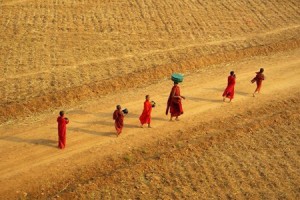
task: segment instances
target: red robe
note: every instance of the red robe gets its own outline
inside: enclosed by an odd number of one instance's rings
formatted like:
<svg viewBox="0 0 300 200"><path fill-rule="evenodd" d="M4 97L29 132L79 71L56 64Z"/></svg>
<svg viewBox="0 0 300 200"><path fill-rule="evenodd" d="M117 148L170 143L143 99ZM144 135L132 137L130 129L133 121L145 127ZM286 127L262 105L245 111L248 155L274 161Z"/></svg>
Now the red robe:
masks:
<svg viewBox="0 0 300 200"><path fill-rule="evenodd" d="M115 128L117 132L118 135L121 134L123 128L123 124L124 116L121 111L117 110L115 110L113 114L113 118L115 121Z"/></svg>
<svg viewBox="0 0 300 200"><path fill-rule="evenodd" d="M70 123L69 122L69 120L65 119L64 116L60 116L57 118L58 126L58 146L60 149L64 149L66 145L66 124Z"/></svg>
<svg viewBox="0 0 300 200"><path fill-rule="evenodd" d="M257 74L251 81L252 83L256 82L257 86L256 90L254 91L256 92L258 91L259 92L261 88L262 84L262 82L265 78L263 73L257 72L255 73Z"/></svg>
<svg viewBox="0 0 300 200"><path fill-rule="evenodd" d="M234 98L234 92L235 80L235 76L230 76L232 75L228 76L228 84L225 90L224 91L222 96L225 97L229 98L230 100Z"/></svg>
<svg viewBox="0 0 300 200"><path fill-rule="evenodd" d="M183 114L183 110L181 100L181 98L177 98L173 96L180 96L180 89L178 85L174 85L170 93L167 105L166 113L167 115L170 108L171 117L177 117Z"/></svg>
<svg viewBox="0 0 300 200"><path fill-rule="evenodd" d="M145 124L150 124L151 122L151 116L152 106L150 102L148 101L150 100L146 100L144 103L144 108L142 113L140 117L139 118L142 125Z"/></svg>

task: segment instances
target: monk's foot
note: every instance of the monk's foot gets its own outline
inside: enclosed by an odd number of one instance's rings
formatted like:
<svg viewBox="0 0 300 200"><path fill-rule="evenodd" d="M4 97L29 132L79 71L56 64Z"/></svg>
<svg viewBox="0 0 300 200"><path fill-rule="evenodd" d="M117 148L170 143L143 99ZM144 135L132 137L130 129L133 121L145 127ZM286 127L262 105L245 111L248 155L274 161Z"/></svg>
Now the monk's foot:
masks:
<svg viewBox="0 0 300 200"><path fill-rule="evenodd" d="M143 128L143 125L140 125L140 128Z"/></svg>
<svg viewBox="0 0 300 200"><path fill-rule="evenodd" d="M152 126L148 125L148 128L152 128Z"/></svg>
<svg viewBox="0 0 300 200"><path fill-rule="evenodd" d="M255 97L255 96L254 92L252 96Z"/></svg>
<svg viewBox="0 0 300 200"><path fill-rule="evenodd" d="M180 121L178 117L174 120L179 121Z"/></svg>

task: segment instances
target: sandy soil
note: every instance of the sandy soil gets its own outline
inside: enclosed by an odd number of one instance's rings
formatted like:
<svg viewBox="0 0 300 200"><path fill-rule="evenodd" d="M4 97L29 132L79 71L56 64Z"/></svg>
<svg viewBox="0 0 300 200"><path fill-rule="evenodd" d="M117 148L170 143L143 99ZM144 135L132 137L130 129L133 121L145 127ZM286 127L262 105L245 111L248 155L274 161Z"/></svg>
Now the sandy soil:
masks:
<svg viewBox="0 0 300 200"><path fill-rule="evenodd" d="M55 115L51 115L40 121L26 121L22 124L1 127L1 160L6 160L0 165L2 191L7 195L22 195L24 191L33 197L49 197L58 195L73 195L87 198L91 194L114 198L127 194L130 199L138 194L142 197L165 198L159 195L175 195L176 198L203 195L199 188L222 184L232 184L230 189L224 185L218 189L220 197L242 195L253 195L263 198L265 194L277 197L284 194L291 198L299 196L299 187L295 183L299 182L298 168L299 164L299 93L297 89L300 83L299 50L270 56L253 58L222 66L212 66L197 73L186 75L185 82L181 85L182 93L188 98L184 103L185 113L179 122L170 122L164 114L165 104L171 84L169 80L132 91L121 92L67 111L67 115L71 120L68 130L67 150L61 151L56 149L57 141ZM162 178L172 182L175 181L169 173L182 173L188 169L180 168L181 162L201 162L202 166L200 172L189 167L191 178L185 177L186 182L180 182L181 187L187 190L178 189L176 184L168 185L169 189L160 193L152 191L153 185L149 183L140 188L145 165L148 172L158 172L156 182L160 182L162 190L165 186ZM153 129L138 128L138 117L141 112L144 96L148 92L157 103L157 107L153 111ZM116 101L131 111L125 120L126 124L124 132L119 139L115 137L111 116ZM226 84L227 73L233 68L237 71L236 99L230 104L221 102L221 94ZM260 66L265 66L267 79L265 82L262 94L254 98L250 95L255 86L249 82L257 68L258 62ZM190 193L191 185L186 183L196 174L194 182L195 188L194 193ZM283 182L282 185L268 185L268 181L276 178ZM263 170L268 179L251 177ZM271 177L273 171L269 171L273 167L284 175ZM205 190L206 198L213 197L215 190ZM222 170L226 171L230 170L226 180L222 179ZM115 189L122 179L124 191ZM234 171L239 169L239 173L251 173L238 176ZM188 151L196 157L184 157ZM201 174L208 179L203 183L200 178ZM164 161L160 161L160 155L166 156ZM290 174L289 180L284 176L285 172ZM239 187L241 182L245 183L244 189ZM60 192L60 186L66 186L65 190ZM168 171L173 165L176 169ZM184 175L178 175L178 180ZM261 183L255 187L249 186ZM257 164L251 165L254 160ZM244 153L251 150L249 154Z"/></svg>
<svg viewBox="0 0 300 200"><path fill-rule="evenodd" d="M203 3L199 1L166 1L159 3L152 1L66 1L0 1L1 16L0 21L0 67L3 75L0 79L0 121L0 196L4 199L50 199L54 198L73 199L227 199L299 199L300 136L300 92L300 28L299 1L248 1L242 2L234 0ZM169 79L171 72L183 72L186 80L179 86L186 99L183 103L185 113L178 122L170 122L164 114L166 102L172 83ZM68 126L67 147L64 151L57 149L57 136L56 117L60 109L65 109L71 122ZM158 105L153 111L153 129L139 128L138 118L142 109L145 94L149 94ZM115 137L112 116L116 103L130 110L126 117L124 131L119 138ZM236 94L233 103L223 103L221 96L226 84L228 74L232 69L237 73ZM260 67L264 67L266 76L261 94L254 98L250 95L256 87L249 82Z"/></svg>
<svg viewBox="0 0 300 200"><path fill-rule="evenodd" d="M8 122L12 119L23 117L45 111L52 111L59 107L73 106L78 102L88 100L120 90L134 88L158 81L167 77L174 71L184 72L199 69L205 66L232 61L252 56L265 55L284 50L298 48L300 44L299 10L300 4L298 0L272 0L267 2L259 0L243 1L232 0L213 2L205 2L189 0L179 1L168 0L163 2L150 0L139 2L126 0L95 1L91 0L77 1L64 0L60 1L0 1L1 11L0 23L1 27L0 36L1 47L0 52L0 65L2 73L0 80L0 122Z"/></svg>

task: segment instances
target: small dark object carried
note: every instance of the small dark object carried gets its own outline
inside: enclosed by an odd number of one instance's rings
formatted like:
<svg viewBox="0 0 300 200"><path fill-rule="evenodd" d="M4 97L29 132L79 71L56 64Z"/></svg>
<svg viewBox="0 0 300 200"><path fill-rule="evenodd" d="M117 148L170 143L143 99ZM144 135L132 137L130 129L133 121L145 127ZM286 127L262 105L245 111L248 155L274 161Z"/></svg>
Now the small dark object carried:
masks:
<svg viewBox="0 0 300 200"><path fill-rule="evenodd" d="M126 108L121 111L125 114L128 114L128 109Z"/></svg>
<svg viewBox="0 0 300 200"><path fill-rule="evenodd" d="M153 108L157 105L156 104L154 101L151 101L151 104Z"/></svg>
<svg viewBox="0 0 300 200"><path fill-rule="evenodd" d="M70 120L67 118L63 118L68 121Z"/></svg>

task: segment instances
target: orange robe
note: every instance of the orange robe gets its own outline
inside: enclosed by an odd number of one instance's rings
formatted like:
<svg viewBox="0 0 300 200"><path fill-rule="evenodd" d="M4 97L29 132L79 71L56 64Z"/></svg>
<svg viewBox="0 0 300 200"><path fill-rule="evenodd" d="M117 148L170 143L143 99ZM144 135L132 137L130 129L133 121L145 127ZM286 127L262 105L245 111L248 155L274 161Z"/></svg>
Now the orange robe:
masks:
<svg viewBox="0 0 300 200"><path fill-rule="evenodd" d="M66 145L66 124L70 123L69 122L69 120L66 120L64 117L60 116L57 118L58 126L58 146L60 149L64 149Z"/></svg>
<svg viewBox="0 0 300 200"><path fill-rule="evenodd" d="M183 110L181 100L181 98L177 98L173 96L180 96L180 89L178 85L174 85L170 93L167 105L166 114L168 114L168 112L170 109L171 117L177 117L183 114Z"/></svg>
<svg viewBox="0 0 300 200"><path fill-rule="evenodd" d="M117 132L118 135L122 133L123 125L124 115L120 112L122 111L116 110L115 110L113 114L113 118L115 121L115 128Z"/></svg>
<svg viewBox="0 0 300 200"><path fill-rule="evenodd" d="M265 78L263 73L257 72L255 73L257 74L251 81L252 83L256 82L257 86L256 90L255 91L255 92L259 92L261 88L262 84L262 82Z"/></svg>
<svg viewBox="0 0 300 200"><path fill-rule="evenodd" d="M150 124L151 122L151 116L152 106L150 102L148 101L150 100L146 100L144 103L144 108L142 113L140 117L139 118L140 121L142 125L145 124Z"/></svg>
<svg viewBox="0 0 300 200"><path fill-rule="evenodd" d="M230 100L234 98L234 94L235 80L235 76L230 76L232 75L228 76L228 84L225 90L224 91L222 96L230 99Z"/></svg>

